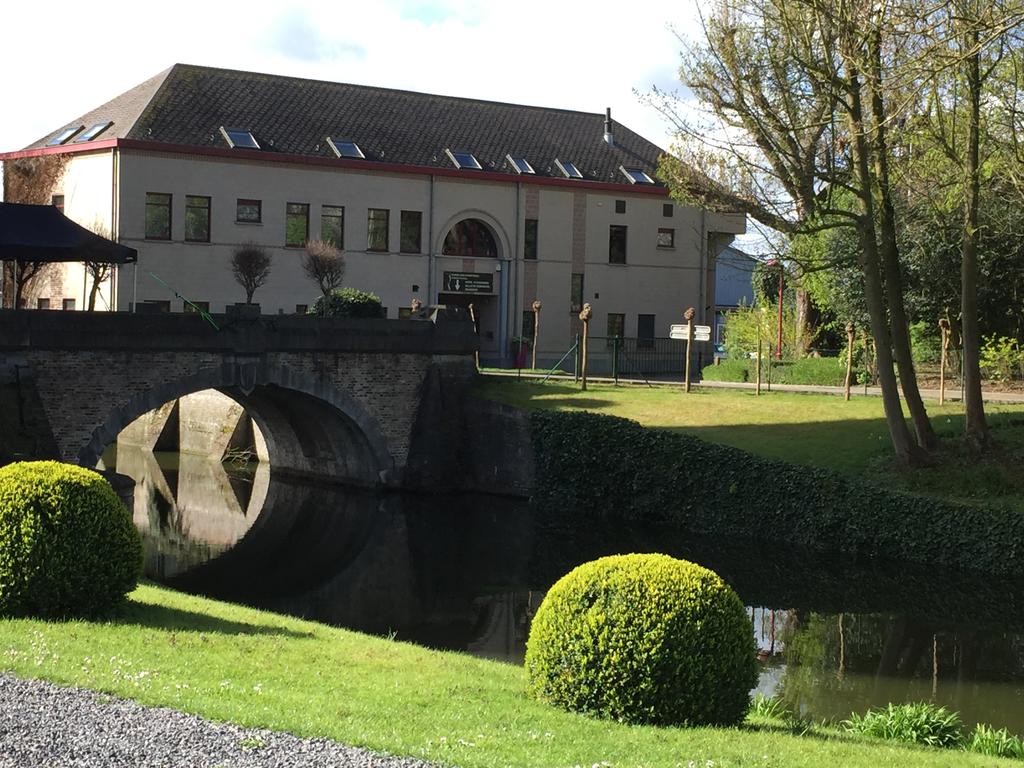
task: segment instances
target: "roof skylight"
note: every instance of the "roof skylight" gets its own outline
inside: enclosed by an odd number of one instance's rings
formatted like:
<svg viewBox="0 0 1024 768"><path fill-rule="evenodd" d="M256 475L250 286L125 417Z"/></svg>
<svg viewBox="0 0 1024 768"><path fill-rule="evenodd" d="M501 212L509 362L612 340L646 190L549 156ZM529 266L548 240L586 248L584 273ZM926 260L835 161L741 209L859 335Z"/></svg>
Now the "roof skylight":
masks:
<svg viewBox="0 0 1024 768"><path fill-rule="evenodd" d="M516 172L520 174L535 174L535 170L525 157L513 157L510 153L506 158Z"/></svg>
<svg viewBox="0 0 1024 768"><path fill-rule="evenodd" d="M556 158L555 162L560 171L568 178L577 179L582 179L583 175L573 163L569 161L563 161Z"/></svg>
<svg viewBox="0 0 1024 768"><path fill-rule="evenodd" d="M332 137L328 137L327 142L338 158L365 159L365 155L355 142Z"/></svg>
<svg viewBox="0 0 1024 768"><path fill-rule="evenodd" d="M261 149L251 131L234 128L228 128L221 126L219 130L231 148L256 149Z"/></svg>
<svg viewBox="0 0 1024 768"><path fill-rule="evenodd" d="M447 148L445 152L458 169L465 169L482 170L482 167L473 154L466 152L455 152Z"/></svg>
<svg viewBox="0 0 1024 768"><path fill-rule="evenodd" d="M655 182L646 172L641 169L635 168L627 168L620 165L620 169L632 184L655 184Z"/></svg>
<svg viewBox="0 0 1024 768"><path fill-rule="evenodd" d="M47 146L56 146L64 144L85 127L79 124L78 126L67 128L48 142Z"/></svg>
<svg viewBox="0 0 1024 768"><path fill-rule="evenodd" d="M112 121L104 121L106 122L96 123L83 133L75 138L74 143L91 141L113 124Z"/></svg>

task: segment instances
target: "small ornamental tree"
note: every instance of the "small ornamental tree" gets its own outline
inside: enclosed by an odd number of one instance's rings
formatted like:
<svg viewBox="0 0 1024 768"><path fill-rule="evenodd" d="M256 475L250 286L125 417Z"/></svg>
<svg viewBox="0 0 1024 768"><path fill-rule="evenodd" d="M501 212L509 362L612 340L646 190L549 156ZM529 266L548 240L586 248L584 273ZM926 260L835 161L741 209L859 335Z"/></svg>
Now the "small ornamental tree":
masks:
<svg viewBox="0 0 1024 768"><path fill-rule="evenodd" d="M253 243L246 243L234 249L231 259L231 267L233 275L246 292L246 303L251 305L254 291L266 283L271 271L272 257L265 249Z"/></svg>
<svg viewBox="0 0 1024 768"><path fill-rule="evenodd" d="M342 252L330 242L321 240L311 240L306 243L306 254L303 259L302 266L304 272L308 278L317 284L325 298L342 285L345 269L345 262Z"/></svg>
<svg viewBox="0 0 1024 768"><path fill-rule="evenodd" d="M352 288L343 288L333 291L330 295L318 298L308 311L308 314L321 317L372 318L384 318L384 311L380 298L372 293L362 291Z"/></svg>

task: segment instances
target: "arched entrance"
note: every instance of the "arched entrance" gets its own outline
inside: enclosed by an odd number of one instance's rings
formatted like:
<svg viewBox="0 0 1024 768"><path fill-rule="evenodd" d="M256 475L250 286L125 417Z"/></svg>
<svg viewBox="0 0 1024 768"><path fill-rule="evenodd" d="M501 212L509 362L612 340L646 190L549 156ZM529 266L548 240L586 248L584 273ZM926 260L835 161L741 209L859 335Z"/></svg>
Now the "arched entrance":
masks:
<svg viewBox="0 0 1024 768"><path fill-rule="evenodd" d="M505 352L506 309L503 300L502 255L507 252L501 232L480 213L468 213L455 219L446 230L441 248L438 303L468 309L472 305L479 333L481 358L500 358Z"/></svg>

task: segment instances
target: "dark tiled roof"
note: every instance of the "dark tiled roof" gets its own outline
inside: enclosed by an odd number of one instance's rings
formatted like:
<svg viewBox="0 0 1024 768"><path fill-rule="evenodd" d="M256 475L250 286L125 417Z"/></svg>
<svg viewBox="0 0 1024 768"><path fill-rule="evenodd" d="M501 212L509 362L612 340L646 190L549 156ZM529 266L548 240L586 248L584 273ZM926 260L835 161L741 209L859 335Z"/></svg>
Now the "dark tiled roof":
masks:
<svg viewBox="0 0 1024 768"><path fill-rule="evenodd" d="M444 149L472 152L486 171L513 173L505 155L526 157L540 176L563 177L553 162L557 158L574 162L588 180L627 183L618 166L640 167L653 176L661 149L618 123L613 123L614 148L603 141L605 114L534 107L179 64L71 124L88 124L88 119L114 119L115 125L104 135L192 146L227 148L219 126L251 130L264 151L305 156L336 157L326 142L326 136L355 141L371 161L453 169ZM113 115L131 115L138 115L130 127ZM140 96L149 100L144 109L138 107Z"/></svg>

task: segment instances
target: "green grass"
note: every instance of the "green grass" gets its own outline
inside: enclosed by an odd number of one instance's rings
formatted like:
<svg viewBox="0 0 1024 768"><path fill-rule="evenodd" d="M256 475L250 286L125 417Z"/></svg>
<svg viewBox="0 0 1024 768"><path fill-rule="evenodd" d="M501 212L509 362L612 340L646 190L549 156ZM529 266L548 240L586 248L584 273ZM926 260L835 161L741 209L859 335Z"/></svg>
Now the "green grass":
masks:
<svg viewBox="0 0 1024 768"><path fill-rule="evenodd" d="M61 684L82 686L219 720L291 732L302 737L321 736L398 755L414 756L465 768L589 766L697 766L707 768L841 765L850 768L880 766L985 766L1001 764L994 758L891 745L816 726L798 737L784 721L761 714L737 729L664 729L630 726L568 714L524 697L525 677L521 668L453 653L445 653L142 585L132 596L119 619L108 623L0 620L0 667L22 677L46 678Z"/></svg>
<svg viewBox="0 0 1024 768"><path fill-rule="evenodd" d="M713 442L729 445L764 457L836 470L894 487L954 500L1008 504L1024 510L1024 475L1018 468L1024 460L1024 404L987 404L986 411L1001 450L979 462L953 439L947 440L936 467L907 473L891 466L891 446L880 397L857 397L846 403L838 396L783 392L763 393L760 397L747 390L696 388L688 394L678 387L613 386L609 384L591 384L586 392L567 382L536 383L493 378L479 383L477 392L482 396L527 409L587 410L636 420L644 426L676 430ZM963 425L962 407L958 402L941 406L933 401L926 406L939 435L950 439L960 435Z"/></svg>

